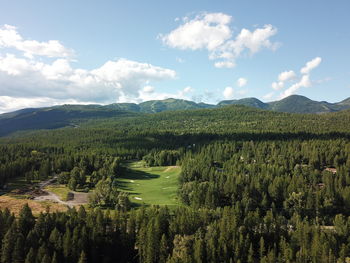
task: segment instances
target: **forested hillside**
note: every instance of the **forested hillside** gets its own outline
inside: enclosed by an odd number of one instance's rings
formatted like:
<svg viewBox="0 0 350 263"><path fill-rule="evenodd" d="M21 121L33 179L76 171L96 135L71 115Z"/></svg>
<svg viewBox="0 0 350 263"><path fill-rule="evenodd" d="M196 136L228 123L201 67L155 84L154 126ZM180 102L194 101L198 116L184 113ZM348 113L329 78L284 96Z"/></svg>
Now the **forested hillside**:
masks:
<svg viewBox="0 0 350 263"><path fill-rule="evenodd" d="M336 112L349 109L350 107L349 98L338 103L329 103L324 101L320 102L314 101L302 96L293 95L278 101L265 103L255 98L248 98L236 100L228 100L222 101L215 105L200 103L196 103L192 101L177 99L156 100L143 102L139 104L131 103L116 103L104 106L98 105L67 105L42 108L25 109L0 115L0 136L7 135L17 131L28 130L49 129L53 129L71 126L75 127L90 120L116 118L120 118L152 114L161 112L180 111L170 115L172 118L177 115L184 114L188 116L197 115L201 115L191 110L210 109L218 109L217 111L210 112L211 116L221 119L220 113L226 116L225 110L220 112L220 108L230 105L240 105L255 108L280 112L299 113L323 113ZM254 113L254 109L246 110ZM182 111L190 111L188 114ZM205 110L201 113L206 114ZM278 116L273 114L270 116Z"/></svg>
<svg viewBox="0 0 350 263"><path fill-rule="evenodd" d="M109 116L109 111L101 118L81 122L75 127L19 133L0 139L0 187L6 192L6 185L15 178L24 176L29 184L57 175L59 182L72 189L86 189L93 192L88 207L73 208L65 212L44 213L35 219L28 207L24 207L17 218L7 210L0 212L1 262L345 262L350 256L349 238L350 226L350 111L345 111L320 115L280 113L235 105L214 109L203 109L165 112L143 115ZM140 160L146 166L181 166L177 194L180 205L171 209L163 206L135 206L130 199L121 179L128 169L122 164L129 160Z"/></svg>

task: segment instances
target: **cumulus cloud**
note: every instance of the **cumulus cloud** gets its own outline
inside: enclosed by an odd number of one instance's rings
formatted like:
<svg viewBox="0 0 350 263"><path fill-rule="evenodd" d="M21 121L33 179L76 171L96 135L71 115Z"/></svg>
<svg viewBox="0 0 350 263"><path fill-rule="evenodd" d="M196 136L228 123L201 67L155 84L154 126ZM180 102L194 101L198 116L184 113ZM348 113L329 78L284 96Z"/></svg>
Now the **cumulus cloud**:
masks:
<svg viewBox="0 0 350 263"><path fill-rule="evenodd" d="M273 82L272 85L271 85L274 90L280 90L284 88L284 82L282 81L278 81L280 82Z"/></svg>
<svg viewBox="0 0 350 263"><path fill-rule="evenodd" d="M296 79L296 75L294 71L292 70L288 71L285 71L279 74L278 79L281 82L283 82L294 79L295 77Z"/></svg>
<svg viewBox="0 0 350 263"><path fill-rule="evenodd" d="M35 107L66 103L111 103L120 101L124 96L133 100L140 100L140 92L151 95L155 90L149 83L176 78L176 72L173 70L122 58L108 61L100 67L90 70L73 67L71 57L73 51L65 47L57 41L40 42L35 40L24 40L15 27L6 25L0 28L0 113L24 107ZM22 55L8 52L11 48L17 51L23 51ZM51 59L43 59L43 56ZM5 49L7 53L1 52Z"/></svg>
<svg viewBox="0 0 350 263"><path fill-rule="evenodd" d="M284 98L289 96L295 94L297 90L301 89L299 88L304 88L311 87L311 82L309 76L310 75L303 75L300 80L300 81L294 84L283 92L280 97L280 98Z"/></svg>
<svg viewBox="0 0 350 263"><path fill-rule="evenodd" d="M40 97L44 96L61 100L64 99L73 99L79 101L92 101L100 103L109 103L118 101L121 94L125 94L130 97L137 97L140 89L144 88L146 92L150 93L151 88L144 87L151 81L158 81L170 79L174 79L176 75L175 71L168 69L159 67L146 63L142 63L121 58L115 61L108 61L100 67L93 70L77 69L73 69L68 61L63 59L56 60L51 64L21 58L8 54L4 57L0 57L0 91L3 96L20 97Z"/></svg>
<svg viewBox="0 0 350 263"><path fill-rule="evenodd" d="M322 60L321 57L317 57L315 58L308 62L306 64L300 71L302 74L308 74L315 68L319 66Z"/></svg>
<svg viewBox="0 0 350 263"><path fill-rule="evenodd" d="M44 96L53 97L59 99L73 98L74 99L87 101L91 100L101 102L116 101L120 92L122 91L127 94L137 96L139 90L151 81L158 81L175 78L176 74L173 70L159 67L146 63L142 63L121 58L115 61L108 61L100 67L92 70L78 69L73 69L68 61L64 59L58 59L50 64L24 58L19 58L12 54L8 54L4 56L0 56L0 89L2 95L11 96Z"/></svg>
<svg viewBox="0 0 350 263"><path fill-rule="evenodd" d="M153 93L155 89L154 87L147 85L149 86L145 86L142 90L144 91L142 92L149 93Z"/></svg>
<svg viewBox="0 0 350 263"><path fill-rule="evenodd" d="M193 19L185 23L169 33L169 34L160 36L163 42L167 45L173 48L186 49L196 50L205 48L209 50L213 50L222 44L231 37L231 30L229 24L231 21L231 16L221 13L205 13L198 15Z"/></svg>
<svg viewBox="0 0 350 263"><path fill-rule="evenodd" d="M151 86L147 86L140 90L138 96L139 97L131 97L124 94L120 97L119 102L132 102L130 101L137 103L144 101L155 100L163 100L169 98L181 99L190 100L189 96L193 91L192 87L188 86L174 93L158 92L156 92L155 88L151 87ZM149 93L150 88L146 88L146 87L150 87L152 88L150 93Z"/></svg>
<svg viewBox="0 0 350 263"><path fill-rule="evenodd" d="M236 64L234 62L228 61L217 61L219 62L215 62L214 65L217 68L231 68L235 67Z"/></svg>
<svg viewBox="0 0 350 263"><path fill-rule="evenodd" d="M278 81L272 83L271 86L274 90L280 90L284 88L285 86L285 82L294 80L297 77L294 71L292 70L288 71L285 71L280 73L278 77Z"/></svg>
<svg viewBox="0 0 350 263"><path fill-rule="evenodd" d="M59 41L55 40L50 40L46 42L41 42L34 40L24 40L22 36L17 32L17 28L13 26L9 25L5 25L0 28L0 48L14 48L20 51L24 52L24 56L31 58L35 55L50 57L69 57L73 55L73 51L63 46Z"/></svg>
<svg viewBox="0 0 350 263"><path fill-rule="evenodd" d="M223 92L223 95L225 99L232 99L234 95L234 89L231 87L226 87Z"/></svg>
<svg viewBox="0 0 350 263"><path fill-rule="evenodd" d="M247 52L252 55L258 52L264 48L275 50L280 45L277 43L272 43L269 39L277 33L277 29L271 25L266 25L262 28L258 28L251 32L250 30L246 29L242 29L240 33L233 39L227 41L222 45L215 50L210 55L210 59L218 59L216 58L226 59L234 61L234 60L242 55Z"/></svg>
<svg viewBox="0 0 350 263"><path fill-rule="evenodd" d="M192 19L183 19L184 23L168 34L159 36L165 44L170 47L184 50L187 49L193 50L204 49L208 50L210 59L215 60L221 60L214 63L215 67L222 68L226 67L231 68L236 65L235 60L247 53L251 56L264 48L275 50L280 44L272 42L269 39L277 33L277 29L271 25L266 25L253 31L243 28L237 36L233 37L233 31L230 26L233 17L226 14L220 13L203 13L196 16Z"/></svg>
<svg viewBox="0 0 350 263"><path fill-rule="evenodd" d="M36 97L32 98L18 97L0 96L0 113L13 111L24 108L31 108L44 107L56 105L69 104L93 104L94 102L84 101L86 102L79 101L72 99L67 99L61 100L52 98L44 97Z"/></svg>
<svg viewBox="0 0 350 263"><path fill-rule="evenodd" d="M317 57L307 62L305 66L300 70L301 75L299 77L293 70L285 71L281 72L278 76L278 81L272 82L271 86L275 91L282 90L280 94L279 99L287 97L296 93L299 89L303 88L307 88L312 86L312 82L310 79L310 74L312 70L319 66L322 60L320 57ZM266 94L263 98L265 99L269 99L274 96L274 92ZM287 84L291 85L288 88Z"/></svg>
<svg viewBox="0 0 350 263"><path fill-rule="evenodd" d="M247 85L248 81L247 79L243 78L239 78L237 81L237 86L239 87L243 87Z"/></svg>

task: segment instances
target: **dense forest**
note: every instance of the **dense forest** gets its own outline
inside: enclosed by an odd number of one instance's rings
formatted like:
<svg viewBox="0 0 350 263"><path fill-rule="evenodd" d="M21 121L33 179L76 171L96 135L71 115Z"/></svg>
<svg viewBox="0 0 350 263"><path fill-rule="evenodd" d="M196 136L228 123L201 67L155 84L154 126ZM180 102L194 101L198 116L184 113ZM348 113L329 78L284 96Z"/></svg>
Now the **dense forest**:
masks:
<svg viewBox="0 0 350 263"><path fill-rule="evenodd" d="M0 139L0 188L6 189L8 182L19 176L25 176L28 184L56 175L60 183L65 184L71 189L93 190L89 207L72 208L65 212L45 212L34 218L29 207L25 205L17 218L8 210L0 211L1 262L217 262L347 262L350 256L350 112L346 111L319 115L278 113L239 106L231 106L218 109L179 111L104 119L92 119L78 127L69 127L53 130L41 130L15 134ZM134 207L125 192L120 191L117 178L126 171L123 162L134 159L141 160L148 166L181 165L181 172L178 187L178 195L182 205L172 208L162 206Z"/></svg>

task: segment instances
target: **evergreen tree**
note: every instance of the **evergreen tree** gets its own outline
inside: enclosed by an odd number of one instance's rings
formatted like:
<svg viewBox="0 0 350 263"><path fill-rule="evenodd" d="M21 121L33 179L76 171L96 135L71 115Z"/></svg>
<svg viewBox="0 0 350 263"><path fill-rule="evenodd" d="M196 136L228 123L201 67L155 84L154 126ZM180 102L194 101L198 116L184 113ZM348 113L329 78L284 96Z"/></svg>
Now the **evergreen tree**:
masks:
<svg viewBox="0 0 350 263"><path fill-rule="evenodd" d="M23 235L20 233L18 233L16 237L16 240L12 256L13 260L14 263L20 263L24 261L24 256L25 258L24 251L24 245L25 243Z"/></svg>
<svg viewBox="0 0 350 263"><path fill-rule="evenodd" d="M4 263L11 263L13 262L12 255L14 247L15 246L17 233L16 232L16 225L17 224L13 223L9 230L6 233L4 237L2 242L1 257L1 262Z"/></svg>
<svg viewBox="0 0 350 263"><path fill-rule="evenodd" d="M51 263L51 259L49 255L47 254L45 255L44 256L41 262L42 263Z"/></svg>
<svg viewBox="0 0 350 263"><path fill-rule="evenodd" d="M82 251L80 255L78 263L87 263L88 262L87 259L86 255L84 251Z"/></svg>
<svg viewBox="0 0 350 263"><path fill-rule="evenodd" d="M29 252L27 254L25 259L25 263L34 263L36 258L36 256L33 248L30 248Z"/></svg>
<svg viewBox="0 0 350 263"><path fill-rule="evenodd" d="M58 263L57 255L56 250L53 255L51 263Z"/></svg>
<svg viewBox="0 0 350 263"><path fill-rule="evenodd" d="M22 208L19 214L18 224L18 228L21 233L25 236L26 236L33 227L35 223L35 219L29 206L27 202Z"/></svg>

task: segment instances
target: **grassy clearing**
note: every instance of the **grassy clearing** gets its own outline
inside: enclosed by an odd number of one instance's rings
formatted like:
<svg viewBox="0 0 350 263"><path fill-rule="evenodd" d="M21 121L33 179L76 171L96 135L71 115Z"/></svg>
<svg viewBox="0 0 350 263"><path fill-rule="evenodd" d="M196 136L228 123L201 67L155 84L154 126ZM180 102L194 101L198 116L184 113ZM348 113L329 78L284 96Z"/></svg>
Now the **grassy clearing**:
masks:
<svg viewBox="0 0 350 263"><path fill-rule="evenodd" d="M178 187L178 177L181 171L180 167L175 166L153 167L144 167L142 162L130 162L125 165L127 169L123 174L122 178L118 180L119 189L130 193L130 200L136 205L164 205L171 206L180 205L176 195Z"/></svg>
<svg viewBox="0 0 350 263"><path fill-rule="evenodd" d="M67 196L70 191L71 193L71 190L67 187L64 185L56 184L52 184L54 185L48 185L43 189L51 192L55 194L63 201L67 201Z"/></svg>

